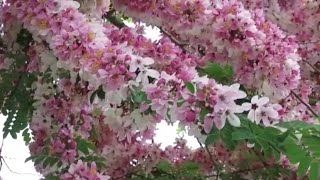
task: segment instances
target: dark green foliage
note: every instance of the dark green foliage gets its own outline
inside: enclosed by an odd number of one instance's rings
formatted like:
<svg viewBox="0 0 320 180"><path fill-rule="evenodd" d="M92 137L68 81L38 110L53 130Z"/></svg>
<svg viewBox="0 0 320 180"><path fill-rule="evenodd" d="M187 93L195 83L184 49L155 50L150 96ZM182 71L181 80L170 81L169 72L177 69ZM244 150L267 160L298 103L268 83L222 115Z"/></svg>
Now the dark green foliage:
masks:
<svg viewBox="0 0 320 180"><path fill-rule="evenodd" d="M206 139L206 145L214 144L219 138L226 144L228 148L232 149L237 144L243 142L255 143L254 150L261 151L263 152L263 159L267 160L273 157L276 161L280 159L280 153L281 153L287 156L290 162L294 164L299 163L297 174L301 177L309 174L311 180L315 180L319 177L320 167L320 125L313 125L302 122L287 122L278 124L278 127L287 128L282 131L275 127L265 127L253 123L243 116L241 119L241 127L233 127L227 126L221 130L213 129ZM268 171L260 172L257 175L264 177L277 177L289 172L281 167L276 168L264 168ZM231 137L227 134L231 133ZM262 176L263 173L266 176Z"/></svg>
<svg viewBox="0 0 320 180"><path fill-rule="evenodd" d="M204 69L200 70L200 73L204 75L208 75L209 78L213 78L214 79L218 82L224 84L230 84L233 80L234 74L233 69L231 65L222 65L218 63L208 63L208 64Z"/></svg>
<svg viewBox="0 0 320 180"><path fill-rule="evenodd" d="M92 142L87 141L79 137L76 138L77 146L78 150L85 154L86 155L88 155L90 152L90 150L95 151L96 147L95 146Z"/></svg>
<svg viewBox="0 0 320 180"><path fill-rule="evenodd" d="M33 101L32 96L31 84L36 80L36 76L31 73L26 73L24 70L25 65L27 62L27 57L21 53L16 55L10 55L10 57L14 59L14 63L12 64L9 70L0 71L1 82L0 80L0 102L2 102L1 111L3 115L7 116L7 120L4 124L3 137L7 137L9 133L15 140L17 137L17 133L23 130L25 131L22 134L27 145L31 141L30 135L28 132L28 128L29 122L33 112L32 105Z"/></svg>

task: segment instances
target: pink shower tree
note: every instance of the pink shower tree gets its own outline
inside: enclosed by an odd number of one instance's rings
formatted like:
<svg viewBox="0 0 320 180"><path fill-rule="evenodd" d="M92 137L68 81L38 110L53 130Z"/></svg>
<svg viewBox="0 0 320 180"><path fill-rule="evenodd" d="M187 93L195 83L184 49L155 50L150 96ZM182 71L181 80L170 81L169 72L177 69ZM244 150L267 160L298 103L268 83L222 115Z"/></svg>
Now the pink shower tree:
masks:
<svg viewBox="0 0 320 180"><path fill-rule="evenodd" d="M80 179L99 180L114 179L243 179L309 179L316 180L320 178L320 127L319 123L320 103L320 2L310 0L132 0L17 0L5 0L0 8L0 91L1 113L7 117L4 129L4 137L11 136L15 139L20 131L32 155L27 160L32 160L37 170L49 180L62 179L67 180ZM177 139L175 144L162 149L154 141L156 126L161 120L170 124L178 122L181 129L198 140L200 148L192 149L184 139ZM142 23L158 27L163 36L159 41L152 41L144 36ZM127 27L124 22L130 19L136 24L135 28Z"/></svg>

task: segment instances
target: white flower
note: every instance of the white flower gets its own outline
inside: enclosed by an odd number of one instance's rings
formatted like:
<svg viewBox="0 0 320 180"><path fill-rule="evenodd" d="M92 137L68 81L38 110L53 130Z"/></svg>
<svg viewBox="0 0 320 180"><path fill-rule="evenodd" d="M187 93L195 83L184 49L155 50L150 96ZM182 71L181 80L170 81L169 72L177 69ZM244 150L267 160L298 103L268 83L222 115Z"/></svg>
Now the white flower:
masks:
<svg viewBox="0 0 320 180"><path fill-rule="evenodd" d="M112 104L120 105L122 101L127 99L128 96L127 92L128 94L128 88L126 87L122 87L118 90L112 91L107 91L106 93L106 97L105 97L111 105Z"/></svg>
<svg viewBox="0 0 320 180"><path fill-rule="evenodd" d="M221 86L218 88L217 95L218 95L217 102L214 107L214 111L217 112L221 111L222 110L234 106L232 107L236 106L234 100L239 99L245 98L246 97L246 93L240 90L239 91L240 84L234 84L230 86Z"/></svg>
<svg viewBox="0 0 320 180"><path fill-rule="evenodd" d="M282 99L290 94L290 90L286 88L281 88L281 89L273 87L271 84L266 81L264 81L260 90L259 89L259 93L263 93L266 96L272 99L270 100L273 102L274 102L278 101Z"/></svg>
<svg viewBox="0 0 320 180"><path fill-rule="evenodd" d="M145 58L133 55L132 56L132 60L130 62L129 67L130 65L129 70L131 72L135 72L138 68L141 71L143 71L145 66L150 65L154 63L154 60L152 58L146 57Z"/></svg>
<svg viewBox="0 0 320 180"><path fill-rule="evenodd" d="M258 110L257 110L256 114L256 118L255 120L258 125L262 119L263 124L266 126L270 126L271 123L270 122L271 119L279 119L279 115L277 111L270 106L266 107L263 107Z"/></svg>
<svg viewBox="0 0 320 180"><path fill-rule="evenodd" d="M282 107L278 104L268 104L269 102L269 98L265 97L258 98L258 94L251 99L251 103L243 103L242 106L246 111L249 111L248 116L248 117L252 122L259 123L262 121L265 126L269 126L271 121L272 120L279 119L278 109L279 111Z"/></svg>
<svg viewBox="0 0 320 180"><path fill-rule="evenodd" d="M170 75L168 74L164 71L162 71L160 75L160 79L161 78L165 80L167 81L165 82L172 81L170 80L174 81L178 81L178 79L175 74Z"/></svg>
<svg viewBox="0 0 320 180"><path fill-rule="evenodd" d="M140 82L144 85L148 85L149 83L149 78L147 77L155 78L153 79L158 79L160 75L158 71L151 69L145 69L139 73L136 79L136 82L140 83L138 82Z"/></svg>
<svg viewBox="0 0 320 180"><path fill-rule="evenodd" d="M59 7L56 11L52 11L56 13L57 13L61 11L63 11L69 8L73 8L76 9L80 8L80 3L76 1L72 1L60 0L56 0L57 4L58 2Z"/></svg>
<svg viewBox="0 0 320 180"><path fill-rule="evenodd" d="M259 99L258 95L257 95L253 97L252 96L251 103L243 103L242 106L243 107L245 111L249 111L248 116L249 119L253 122L257 119L257 115L256 111L258 111L265 105L269 102L269 98L267 97L263 97Z"/></svg>
<svg viewBox="0 0 320 180"><path fill-rule="evenodd" d="M230 124L235 127L239 127L241 122L240 121L239 117L234 114L237 113L241 113L243 112L243 108L241 106L235 105L236 106L231 106L227 108L223 109L216 113L220 115L215 116L213 120L215 124L215 125L218 129L222 129L224 126L227 119Z"/></svg>
<svg viewBox="0 0 320 180"><path fill-rule="evenodd" d="M116 129L121 127L122 120L121 117L122 113L123 115L123 110L119 108L110 108L106 109L103 113L103 114L106 118L104 120L105 124L108 124L112 129Z"/></svg>
<svg viewBox="0 0 320 180"><path fill-rule="evenodd" d="M144 115L141 114L140 110L136 109L130 114L131 120L127 121L124 126L126 127L130 125L132 125L134 130L143 131L147 129L147 128L152 126L151 122L150 124L150 119L153 119L150 116Z"/></svg>

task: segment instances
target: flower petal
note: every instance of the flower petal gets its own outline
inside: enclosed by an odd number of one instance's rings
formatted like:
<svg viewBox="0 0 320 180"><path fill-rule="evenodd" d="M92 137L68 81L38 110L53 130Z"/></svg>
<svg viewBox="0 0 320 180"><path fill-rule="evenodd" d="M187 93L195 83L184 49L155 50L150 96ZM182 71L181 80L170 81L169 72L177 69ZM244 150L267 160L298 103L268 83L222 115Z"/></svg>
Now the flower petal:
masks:
<svg viewBox="0 0 320 180"><path fill-rule="evenodd" d="M244 103L243 102L242 106L245 111L249 111L252 107L251 103L246 103L248 102Z"/></svg>
<svg viewBox="0 0 320 180"><path fill-rule="evenodd" d="M256 96L252 97L251 102L252 104L256 104L259 98L258 95L254 95Z"/></svg>
<svg viewBox="0 0 320 180"><path fill-rule="evenodd" d="M204 120L204 131L209 134L212 128L214 121L213 123L214 119L214 118L210 116L207 116Z"/></svg>
<svg viewBox="0 0 320 180"><path fill-rule="evenodd" d="M215 116L213 120L215 125L218 129L221 129L225 126L226 116L224 115L220 116Z"/></svg>
<svg viewBox="0 0 320 180"><path fill-rule="evenodd" d="M136 61L134 61L130 63L129 71L131 72L135 72L138 68L138 63L137 65Z"/></svg>
<svg viewBox="0 0 320 180"><path fill-rule="evenodd" d="M232 114L232 113L227 116L227 117L230 124L235 127L240 127L241 122L240 121L239 117L234 114Z"/></svg>
<svg viewBox="0 0 320 180"><path fill-rule="evenodd" d="M255 118L255 110L251 109L248 114L248 119L252 121L250 122L254 122Z"/></svg>
<svg viewBox="0 0 320 180"><path fill-rule="evenodd" d="M262 106L268 103L269 102L269 98L267 97L264 97L260 98L259 101L258 99L256 104L259 106Z"/></svg>
<svg viewBox="0 0 320 180"><path fill-rule="evenodd" d="M230 87L231 89L238 90L240 88L240 84L238 83L234 83L236 84L232 84Z"/></svg>
<svg viewBox="0 0 320 180"><path fill-rule="evenodd" d="M143 65L150 65L154 63L154 60L153 59L149 57L146 57L141 60Z"/></svg>
<svg viewBox="0 0 320 180"><path fill-rule="evenodd" d="M263 117L265 118L262 118L263 124L266 126L270 126L270 121L267 117Z"/></svg>
<svg viewBox="0 0 320 180"><path fill-rule="evenodd" d="M160 74L158 71L151 69L147 69L145 74L150 77L158 79L156 78L159 78Z"/></svg>
<svg viewBox="0 0 320 180"><path fill-rule="evenodd" d="M266 107L266 112L268 117L275 119L278 119L279 117L279 115L277 111L270 107L268 107L267 109Z"/></svg>

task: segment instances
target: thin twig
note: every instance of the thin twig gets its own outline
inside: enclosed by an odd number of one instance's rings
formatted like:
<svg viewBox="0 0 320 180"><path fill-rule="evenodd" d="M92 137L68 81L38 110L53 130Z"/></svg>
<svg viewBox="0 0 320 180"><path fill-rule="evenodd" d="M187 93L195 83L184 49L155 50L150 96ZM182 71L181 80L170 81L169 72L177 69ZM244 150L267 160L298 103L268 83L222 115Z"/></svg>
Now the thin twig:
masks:
<svg viewBox="0 0 320 180"><path fill-rule="evenodd" d="M215 161L214 160L214 159L209 149L206 145L204 147L203 145L200 141L199 138L196 138L198 143L202 149L203 147L207 152L211 161L215 167L216 171L217 171L216 174L215 174L209 177L216 176L217 180L219 177L220 172L219 174L219 168Z"/></svg>
<svg viewBox="0 0 320 180"><path fill-rule="evenodd" d="M201 148L203 148L203 144L200 142L199 138L196 138L198 143L199 144Z"/></svg>
<svg viewBox="0 0 320 180"><path fill-rule="evenodd" d="M161 27L159 27L161 33L162 33L168 37L173 43L179 47L185 52L191 53L186 49L185 50L185 46L189 45L186 43L182 43L180 42L176 39L168 32Z"/></svg>
<svg viewBox="0 0 320 180"><path fill-rule="evenodd" d="M253 171L255 171L268 168L272 167L272 165L269 165L265 166L264 164L264 166L252 168L243 169L232 172L232 174L236 174L248 172Z"/></svg>
<svg viewBox="0 0 320 180"><path fill-rule="evenodd" d="M22 173L14 171L11 169L3 157L0 157L1 162L5 162L4 163L10 172L11 172L15 174L24 175L28 175L39 176L39 175L31 173Z"/></svg>
<svg viewBox="0 0 320 180"><path fill-rule="evenodd" d="M317 72L320 73L320 72L319 68L318 70L317 67L312 64L308 61L306 60L302 60L305 62L310 66Z"/></svg>
<svg viewBox="0 0 320 180"><path fill-rule="evenodd" d="M318 115L317 114L313 109L312 109L310 105L302 100L295 92L291 90L291 92L301 103L305 105L308 109L316 118L320 116Z"/></svg>
<svg viewBox="0 0 320 180"><path fill-rule="evenodd" d="M0 172L2 168L2 161L1 160L2 156L2 152L4 143L4 139L3 138L2 143L0 150Z"/></svg>

